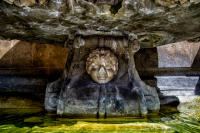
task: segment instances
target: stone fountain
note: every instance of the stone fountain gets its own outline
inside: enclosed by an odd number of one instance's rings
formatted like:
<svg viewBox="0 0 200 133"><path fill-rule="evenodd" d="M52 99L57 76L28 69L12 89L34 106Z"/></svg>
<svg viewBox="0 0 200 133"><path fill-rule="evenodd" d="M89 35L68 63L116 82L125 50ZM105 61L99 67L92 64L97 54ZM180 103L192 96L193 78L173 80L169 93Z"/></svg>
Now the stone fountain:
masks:
<svg viewBox="0 0 200 133"><path fill-rule="evenodd" d="M136 36L132 34L133 35L113 36L109 35L105 36L100 35L92 36L77 36L73 44L69 49L71 50L63 76L53 83L48 84L46 91L45 102L45 108L49 111L57 111L57 114L63 114L71 116L73 115L78 116L89 116L104 117L123 116L146 115L148 111L158 111L160 107L159 97L156 88L148 86L141 80L135 67L134 59L134 55L139 49L139 45Z"/></svg>
<svg viewBox="0 0 200 133"><path fill-rule="evenodd" d="M37 41L41 43L57 44L66 47L70 50L65 69L62 76L57 80L48 84L46 89L45 106L46 110L51 111L55 111L59 114L64 115L107 117L118 116L123 116L144 115L151 111L158 111L160 107L160 102L159 97L163 97L159 93L159 89L147 85L141 80L135 67L134 55L141 47L144 48L154 47L165 44L184 40L195 41L199 41L200 35L199 27L200 15L199 11L200 7L200 3L198 0L194 1L176 0L117 0L29 0L4 0L0 2L0 38L5 39L19 39L29 41Z"/></svg>

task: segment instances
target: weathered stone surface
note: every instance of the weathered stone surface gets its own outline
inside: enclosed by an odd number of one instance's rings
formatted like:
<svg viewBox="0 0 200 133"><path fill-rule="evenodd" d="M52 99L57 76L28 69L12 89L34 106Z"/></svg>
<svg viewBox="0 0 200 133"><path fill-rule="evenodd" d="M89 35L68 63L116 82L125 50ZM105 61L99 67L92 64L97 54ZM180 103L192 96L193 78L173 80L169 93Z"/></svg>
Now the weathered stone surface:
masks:
<svg viewBox="0 0 200 133"><path fill-rule="evenodd" d="M80 36L75 39L74 43L71 48L71 53L68 60L65 70L62 76L56 81L49 84L46 89L45 102L45 106L46 110L51 111L57 111L57 114L63 115L84 116L89 116L104 117L123 116L146 115L148 111L158 111L160 108L160 104L158 94L156 88L146 85L140 78L135 67L134 57L133 57L135 53L138 49L138 43L133 39L127 38L120 36L116 37L102 36L92 36L82 37ZM106 78L106 73L98 75L100 71L103 66L102 63L95 64L97 60L99 55L105 62L105 57L108 58L111 56L115 58L111 61L117 61L110 64L106 64L105 68L109 66L106 65L111 65L107 71L113 71L110 68L117 67L114 65L118 64L119 69L112 78L113 79L105 82L96 82ZM92 64L98 67L97 70L93 68L92 72L96 71L95 78L91 77L87 74L86 67L86 61L89 56L90 60L93 54L96 59ZM102 55L104 53L109 54L109 56ZM105 48L109 49L106 52ZM96 50L97 48L102 50ZM91 55L90 51L93 51ZM98 76L100 77L98 80ZM95 80L97 76L97 80Z"/></svg>
<svg viewBox="0 0 200 133"><path fill-rule="evenodd" d="M35 0L20 0L21 7L22 6L32 6L37 3L36 2Z"/></svg>
<svg viewBox="0 0 200 133"><path fill-rule="evenodd" d="M159 46L155 48L147 48L149 49L144 48L139 50L135 55L136 67L141 77L145 78L145 79L154 77L155 76L199 76L200 74L200 43L193 43L185 41L176 43L170 44L168 44L163 46Z"/></svg>
<svg viewBox="0 0 200 133"><path fill-rule="evenodd" d="M13 4L20 7L25 6L33 6L37 4L43 4L47 1L45 0L2 0L10 4Z"/></svg>
<svg viewBox="0 0 200 133"><path fill-rule="evenodd" d="M199 51L200 47L200 43L189 43L185 41L183 42L175 43L157 47L158 55L158 67L161 68L167 68L174 67L172 68L179 67L192 67L196 56Z"/></svg>
<svg viewBox="0 0 200 133"><path fill-rule="evenodd" d="M6 2L10 4L13 4L15 0L3 0Z"/></svg>
<svg viewBox="0 0 200 133"><path fill-rule="evenodd" d="M200 74L198 72L200 70L197 70L200 66L198 63L200 59L198 55L199 55L200 43L195 43L182 42L178 43L170 44L163 46L161 46L157 47L158 55L158 68L163 68L168 69L168 70L170 74L170 68L178 71L180 70L174 68L184 69L182 70L190 69L190 71L186 72L181 72L183 73L178 75L176 74L177 72L172 73L171 71L171 75L167 75L157 76L157 85L160 89L161 93L166 96L175 96L179 98L180 102L188 102L195 98L199 93L200 92L199 79ZM192 72L192 69L196 70L197 72Z"/></svg>
<svg viewBox="0 0 200 133"><path fill-rule="evenodd" d="M187 6L191 4L199 2L199 0L155 0L155 3L159 4L159 5L171 8L178 6Z"/></svg>
<svg viewBox="0 0 200 133"><path fill-rule="evenodd" d="M18 96L19 101L16 101L16 105L14 105L14 100L11 101L12 103L9 102L9 100L4 103L0 99L0 107L5 108L7 107L14 108L17 106L20 108L23 108L22 103L23 105L23 98L26 96L29 96L24 99L24 106L26 106L26 99L28 103L32 97L36 97L38 98L31 101L39 101L43 106L46 85L49 81L57 79L62 73L66 63L68 50L65 48L60 46L44 44L43 45L36 43L30 43L22 41L16 40L6 41L0 40L0 96L7 96L7 99L12 98L12 94L20 95ZM29 107L27 104L27 108L31 108L31 104Z"/></svg>
<svg viewBox="0 0 200 133"><path fill-rule="evenodd" d="M16 40L6 41L0 40L0 70L3 69L7 69L13 70L18 69L18 71L27 71L33 69L44 70L43 75L44 73L48 74L55 73L55 69L57 71L62 71L64 68L66 63L68 51L68 49L60 46L44 44L42 45L38 43L34 43Z"/></svg>
<svg viewBox="0 0 200 133"><path fill-rule="evenodd" d="M101 34L105 34L109 33L114 35L119 33L123 35L131 33L136 33L142 47L151 47L181 40L189 40L196 41L200 38L200 33L199 29L200 25L200 20L199 13L200 5L199 1L191 2L186 7L178 6L171 8L160 6L153 1L149 0L125 0L122 2L122 6L115 15L110 12L111 6L106 4L100 5L96 5L84 0L68 1L62 0L58 1L54 0L50 0L42 6L37 5L32 7L19 7L11 5L2 1L0 3L0 37L13 39L17 38L23 40L34 41L38 41L42 43L57 44L63 45L66 40L71 41L78 34L96 34L98 30ZM159 5L162 5L161 1Z"/></svg>

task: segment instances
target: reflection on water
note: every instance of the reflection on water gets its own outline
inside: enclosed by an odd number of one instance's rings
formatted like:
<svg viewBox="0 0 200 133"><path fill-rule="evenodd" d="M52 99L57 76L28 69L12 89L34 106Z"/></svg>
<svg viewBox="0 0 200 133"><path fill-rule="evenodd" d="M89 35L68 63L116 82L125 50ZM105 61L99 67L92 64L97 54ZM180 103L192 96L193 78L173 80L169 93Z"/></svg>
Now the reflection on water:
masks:
<svg viewBox="0 0 200 133"><path fill-rule="evenodd" d="M159 114L151 113L146 116L142 118L136 117L110 118L105 119L85 118L81 118L79 119L62 117L52 114L46 114L43 110L33 109L0 109L0 132L7 133L24 133L28 132L28 133L32 132L37 133L49 132L54 133L83 133L87 132L92 133L100 132L107 133L139 133L143 132L162 133L172 133L170 132L179 133L200 133L200 123L198 115L199 115L200 102L200 98L197 100L189 104L185 104L179 107L179 113L176 109L167 107L162 108Z"/></svg>

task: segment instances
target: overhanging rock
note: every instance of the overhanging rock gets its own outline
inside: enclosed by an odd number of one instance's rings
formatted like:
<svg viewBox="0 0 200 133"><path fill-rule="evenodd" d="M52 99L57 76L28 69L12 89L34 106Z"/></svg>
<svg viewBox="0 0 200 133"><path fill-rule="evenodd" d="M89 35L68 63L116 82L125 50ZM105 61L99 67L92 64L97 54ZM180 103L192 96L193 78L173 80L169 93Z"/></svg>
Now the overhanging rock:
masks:
<svg viewBox="0 0 200 133"><path fill-rule="evenodd" d="M5 0L8 2L2 1L0 3L0 37L6 39L17 39L31 41L37 41L41 43L57 44L64 45L66 40L73 40L80 30L84 33L88 31L92 32L100 31L104 34L108 32L134 33L138 36L138 39L142 47L152 47L178 41L185 40L198 41L200 36L200 11L199 13L200 5L199 1L187 2L180 1L177 3L173 1L167 2L164 0L158 0L154 2L150 0L126 0L122 1L120 7L110 9L114 5L106 4L109 0L103 4L93 3L89 1L81 0L72 1L60 0L38 1L31 5L23 4L22 0L17 5L15 0ZM116 15L111 12L117 10ZM167 6L169 5L177 5L175 6Z"/></svg>

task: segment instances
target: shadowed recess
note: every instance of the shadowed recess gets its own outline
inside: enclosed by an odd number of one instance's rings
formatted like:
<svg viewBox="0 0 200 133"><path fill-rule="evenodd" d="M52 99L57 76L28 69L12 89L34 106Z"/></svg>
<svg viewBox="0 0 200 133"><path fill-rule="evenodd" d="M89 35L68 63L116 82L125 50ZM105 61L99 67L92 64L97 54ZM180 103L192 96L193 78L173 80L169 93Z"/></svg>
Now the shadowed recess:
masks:
<svg viewBox="0 0 200 133"><path fill-rule="evenodd" d="M116 4L111 6L110 11L112 14L117 14L119 10L122 6L122 1L120 1Z"/></svg>

